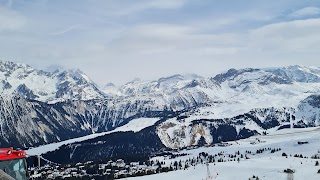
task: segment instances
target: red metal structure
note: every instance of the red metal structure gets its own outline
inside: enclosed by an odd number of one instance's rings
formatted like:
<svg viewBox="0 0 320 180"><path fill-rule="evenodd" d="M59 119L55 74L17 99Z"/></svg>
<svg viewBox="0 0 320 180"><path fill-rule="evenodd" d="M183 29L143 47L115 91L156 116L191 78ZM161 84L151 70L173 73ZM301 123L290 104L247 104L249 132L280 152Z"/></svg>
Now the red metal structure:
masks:
<svg viewBox="0 0 320 180"><path fill-rule="evenodd" d="M23 150L15 150L12 148L0 148L0 161L10 160L15 159L19 159L26 158L26 152Z"/></svg>
<svg viewBox="0 0 320 180"><path fill-rule="evenodd" d="M27 175L26 156L26 152L23 150L15 150L12 148L0 148L0 169L7 174L15 179L20 180L26 180L28 179Z"/></svg>

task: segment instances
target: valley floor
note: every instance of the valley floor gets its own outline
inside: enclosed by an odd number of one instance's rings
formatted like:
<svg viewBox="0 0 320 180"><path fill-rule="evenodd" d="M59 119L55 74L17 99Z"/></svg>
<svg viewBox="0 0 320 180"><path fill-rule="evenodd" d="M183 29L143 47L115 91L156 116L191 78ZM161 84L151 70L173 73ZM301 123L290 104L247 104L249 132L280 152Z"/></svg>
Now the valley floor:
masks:
<svg viewBox="0 0 320 180"><path fill-rule="evenodd" d="M224 153L226 162L209 163L209 167L211 175L215 175L213 179L222 180L247 180L254 175L263 180L284 180L288 179L288 174L283 171L288 168L295 170L293 176L295 180L316 180L320 179L320 174L317 173L320 168L320 166L315 166L316 161L320 161L319 159L310 158L311 156L320 155L320 128L307 128L305 129L285 129L266 136L257 136L238 141L228 142L232 145L225 147L213 147L201 148L190 150L184 150L178 153L186 153L190 155L180 157L173 159L169 159L166 157L155 157L154 160L165 161L165 163L168 167L174 161L183 161L190 158L197 157L200 152L205 152L211 155L213 155L223 151ZM205 179L207 175L207 166L204 164L198 164L198 165L189 167L187 170L181 170L140 177L130 178L128 179L137 180L148 180L177 179L190 180ZM242 154L244 154L248 151L252 151L254 153L248 155L249 159L242 159L239 161L228 161L228 154L234 154L238 151ZM263 149L266 148L281 148L281 150L274 153L267 151L260 153L255 153L259 149ZM295 154L301 155L305 158L295 157ZM307 144L298 144L299 140L301 142L307 142ZM288 156L281 156L285 152Z"/></svg>

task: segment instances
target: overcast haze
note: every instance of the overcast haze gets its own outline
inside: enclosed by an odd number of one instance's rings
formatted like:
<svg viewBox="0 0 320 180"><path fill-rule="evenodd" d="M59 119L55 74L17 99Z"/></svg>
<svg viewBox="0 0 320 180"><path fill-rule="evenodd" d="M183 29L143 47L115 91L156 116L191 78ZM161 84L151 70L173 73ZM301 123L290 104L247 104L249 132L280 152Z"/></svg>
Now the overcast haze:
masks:
<svg viewBox="0 0 320 180"><path fill-rule="evenodd" d="M204 0L70 0L0 0L0 59L10 61L25 63L39 69L53 69L57 67L70 68L79 68L92 78L95 82L102 86L110 82L120 85L137 77L148 80L179 73L195 73L207 77L231 68L256 67L271 67L292 65L315 66L320 66L320 1L315 0Z"/></svg>

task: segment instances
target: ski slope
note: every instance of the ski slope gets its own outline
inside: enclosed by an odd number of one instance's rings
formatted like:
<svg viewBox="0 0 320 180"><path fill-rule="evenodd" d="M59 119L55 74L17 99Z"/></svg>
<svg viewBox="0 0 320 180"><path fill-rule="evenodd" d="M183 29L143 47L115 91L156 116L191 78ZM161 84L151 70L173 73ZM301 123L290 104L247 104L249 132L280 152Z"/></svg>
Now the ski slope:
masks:
<svg viewBox="0 0 320 180"><path fill-rule="evenodd" d="M296 171L294 174L294 178L298 180L320 180L320 174L317 174L319 167L315 166L314 160L302 160L303 164L301 164L300 160L296 158L272 157L273 158L265 157L260 158L247 160L239 163L235 162L226 162L214 165L215 164L210 164L209 167L212 175L218 172L218 175L213 179L220 180L247 180L254 175L259 177L259 179L266 180L286 180L287 174L283 173L283 170L290 167L296 169ZM207 171L206 165L198 165L194 168L192 167L187 170L181 170L153 175L145 176L141 177L129 178L127 179L134 180L174 180L178 179L185 180L201 180L206 178Z"/></svg>
<svg viewBox="0 0 320 180"><path fill-rule="evenodd" d="M100 133L96 133L81 137L67 140L55 143L53 143L41 146L27 150L27 155L30 156L43 154L57 149L61 146L67 144L84 141L90 139L91 139L108 134L110 134L116 132L122 132L131 131L138 132L147 127L154 125L159 119L160 118L138 118L132 120L128 123L115 129L111 131Z"/></svg>
<svg viewBox="0 0 320 180"><path fill-rule="evenodd" d="M168 159L165 157L155 157L154 160L165 161L166 166L175 161L183 161L189 158L196 157L201 152L205 152L212 155L222 151L226 154L234 154L237 150L244 154L246 150L254 152L258 149L263 148L281 148L281 151L273 153L267 152L260 154L248 155L251 159L244 159L239 162L233 161L210 163L209 167L211 175L218 174L214 179L221 180L247 180L254 175L259 177L259 179L276 180L286 179L288 175L282 171L288 168L295 170L294 179L301 180L316 180L320 179L320 174L316 173L320 168L320 166L315 166L315 162L320 160L309 158L313 155L320 154L320 128L307 128L303 129L287 129L281 130L266 136L255 136L250 138L237 141L229 142L232 145L225 147L206 147L190 150L183 150L178 153L186 153L190 155L180 157L173 159ZM130 178L128 179L137 180L160 180L165 179L169 180L177 179L190 180L205 179L207 174L207 168L205 164L199 164L194 167L190 167L186 170L181 170L140 177ZM308 158L299 158L293 157L296 154L301 154ZM309 144L298 145L297 141L307 141ZM283 152L287 154L287 158L281 155ZM259 138L260 143L256 142Z"/></svg>

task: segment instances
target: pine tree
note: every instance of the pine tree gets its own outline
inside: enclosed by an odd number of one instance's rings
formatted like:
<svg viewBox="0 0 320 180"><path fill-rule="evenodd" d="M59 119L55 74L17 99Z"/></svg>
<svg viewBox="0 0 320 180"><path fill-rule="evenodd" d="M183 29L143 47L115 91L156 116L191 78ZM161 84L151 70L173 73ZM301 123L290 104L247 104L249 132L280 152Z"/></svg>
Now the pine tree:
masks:
<svg viewBox="0 0 320 180"><path fill-rule="evenodd" d="M175 170L177 170L178 162L176 160L174 163Z"/></svg>

